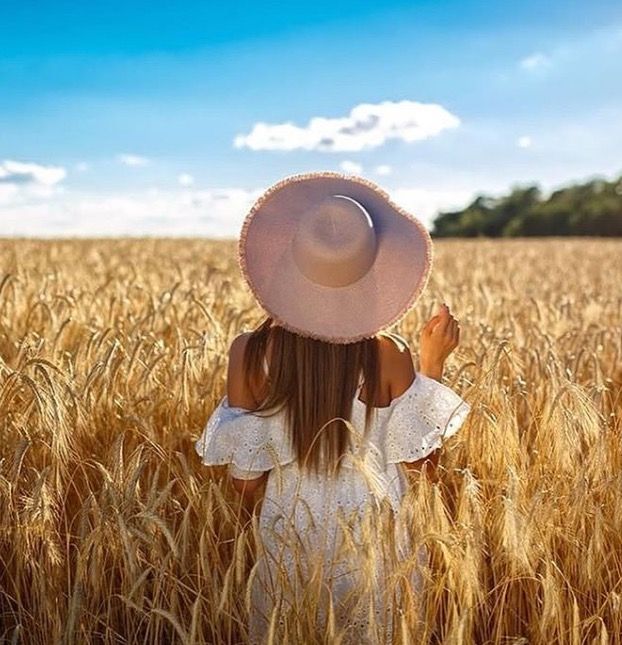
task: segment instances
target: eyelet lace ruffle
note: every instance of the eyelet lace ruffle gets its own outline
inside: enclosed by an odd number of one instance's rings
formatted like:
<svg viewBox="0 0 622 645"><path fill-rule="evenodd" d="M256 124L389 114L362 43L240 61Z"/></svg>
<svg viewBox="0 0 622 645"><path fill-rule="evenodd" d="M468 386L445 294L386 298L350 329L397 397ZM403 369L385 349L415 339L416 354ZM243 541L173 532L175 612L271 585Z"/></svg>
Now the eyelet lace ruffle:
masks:
<svg viewBox="0 0 622 645"><path fill-rule="evenodd" d="M471 407L453 390L441 383L418 372L412 384L405 392L392 402L386 419L383 443L386 463L411 462L422 459L441 446L443 441L457 432L465 420Z"/></svg>
<svg viewBox="0 0 622 645"><path fill-rule="evenodd" d="M295 460L295 454L289 441L281 411L271 416L261 416L243 408L229 405L226 395L220 402L210 417L200 438L195 443L195 449L205 465L230 465L231 474L236 477L250 479L279 465L284 465Z"/></svg>
<svg viewBox="0 0 622 645"><path fill-rule="evenodd" d="M380 466L384 464L416 461L425 457L441 446L443 441L457 432L470 412L470 406L452 389L418 372L408 389L384 408L378 408L373 429L361 442L364 405L355 398L352 420L358 436L353 437L353 451L357 455ZM201 436L195 443L195 449L205 465L229 465L232 476L250 480L279 465L283 466L295 460L295 453L289 439L282 410L270 416L259 415L243 408L229 405L226 395L220 402L209 419ZM343 462L344 467L351 467L356 460L347 455Z"/></svg>

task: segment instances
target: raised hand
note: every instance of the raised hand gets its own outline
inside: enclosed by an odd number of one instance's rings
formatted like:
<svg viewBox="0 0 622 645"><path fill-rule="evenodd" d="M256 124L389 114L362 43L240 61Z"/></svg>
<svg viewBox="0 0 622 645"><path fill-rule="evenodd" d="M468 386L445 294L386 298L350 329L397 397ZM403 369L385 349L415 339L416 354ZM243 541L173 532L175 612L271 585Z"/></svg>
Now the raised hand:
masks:
<svg viewBox="0 0 622 645"><path fill-rule="evenodd" d="M458 345L460 338L460 327L458 321L451 313L447 305L442 304L438 313L429 320L422 329L420 337L420 371L431 378L439 380L442 376L445 360Z"/></svg>

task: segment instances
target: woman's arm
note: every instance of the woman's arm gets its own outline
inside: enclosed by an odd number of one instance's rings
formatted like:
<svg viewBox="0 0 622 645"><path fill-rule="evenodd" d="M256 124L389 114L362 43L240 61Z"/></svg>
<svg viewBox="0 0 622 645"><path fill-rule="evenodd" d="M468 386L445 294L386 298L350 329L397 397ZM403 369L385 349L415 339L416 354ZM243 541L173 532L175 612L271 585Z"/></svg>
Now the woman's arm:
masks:
<svg viewBox="0 0 622 645"><path fill-rule="evenodd" d="M250 410L254 409L259 405L253 393L248 388L244 374L244 353L249 334L245 333L236 337L233 341L230 348L227 375L227 397L230 405ZM241 495L242 509L251 516L257 505L256 494L266 481L270 471L265 471L262 475L254 479L243 479L231 477L233 488Z"/></svg>
<svg viewBox="0 0 622 645"><path fill-rule="evenodd" d="M447 305L442 305L438 314L431 318L422 330L420 341L420 353L419 360L421 373L440 382L442 378L445 362L452 351L459 345L460 329L458 322L451 313ZM402 462L407 471L418 471L423 473L431 482L439 482L438 469L440 458L441 448L438 448L427 456L414 462ZM408 366L403 370L408 371Z"/></svg>

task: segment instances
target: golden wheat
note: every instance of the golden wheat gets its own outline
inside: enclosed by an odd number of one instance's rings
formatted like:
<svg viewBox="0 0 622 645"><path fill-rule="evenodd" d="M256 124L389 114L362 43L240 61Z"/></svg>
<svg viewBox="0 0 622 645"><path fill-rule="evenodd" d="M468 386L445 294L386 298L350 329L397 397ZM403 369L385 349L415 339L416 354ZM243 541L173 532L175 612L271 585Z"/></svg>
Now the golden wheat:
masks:
<svg viewBox="0 0 622 645"><path fill-rule="evenodd" d="M241 526L237 499L220 468L201 467L192 445L223 391L228 343L237 333L256 324L261 315L237 273L233 242L148 240L1 241L0 306L0 639L14 643L239 643L245 639L256 525ZM436 244L434 272L425 295L398 328L416 352L418 330L438 301L446 300L462 321L462 345L447 367L447 381L473 403L467 424L444 449L440 484L414 476L406 501L411 538L432 554L423 605L404 587L403 607L396 622L396 642L579 644L622 643L622 450L620 416L622 405L622 241L549 239L498 241L443 241ZM272 623L273 642L341 642L330 615L327 634L313 632L313 608L308 600L301 614L288 613ZM425 618L424 634L415 632L415 615L421 610ZM392 583L409 578L405 562Z"/></svg>

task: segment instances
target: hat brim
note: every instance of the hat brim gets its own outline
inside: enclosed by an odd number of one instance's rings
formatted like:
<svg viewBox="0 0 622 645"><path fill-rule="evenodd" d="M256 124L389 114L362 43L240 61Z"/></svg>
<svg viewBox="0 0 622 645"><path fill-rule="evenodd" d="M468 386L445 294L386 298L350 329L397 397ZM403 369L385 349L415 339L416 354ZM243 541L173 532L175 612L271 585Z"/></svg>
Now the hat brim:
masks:
<svg viewBox="0 0 622 645"><path fill-rule="evenodd" d="M348 343L372 337L382 330L398 322L414 304L427 283L432 263L432 243L429 233L419 221L393 202L385 191L368 179L329 171L294 175L285 178L268 189L253 205L243 224L238 248L240 267L259 304L279 325L301 335L335 343ZM363 205L371 217L377 237L376 257L369 271L357 281L343 287L328 287L315 283L302 274L293 258L292 243L300 219L307 210L323 198L335 194L349 195Z"/></svg>

